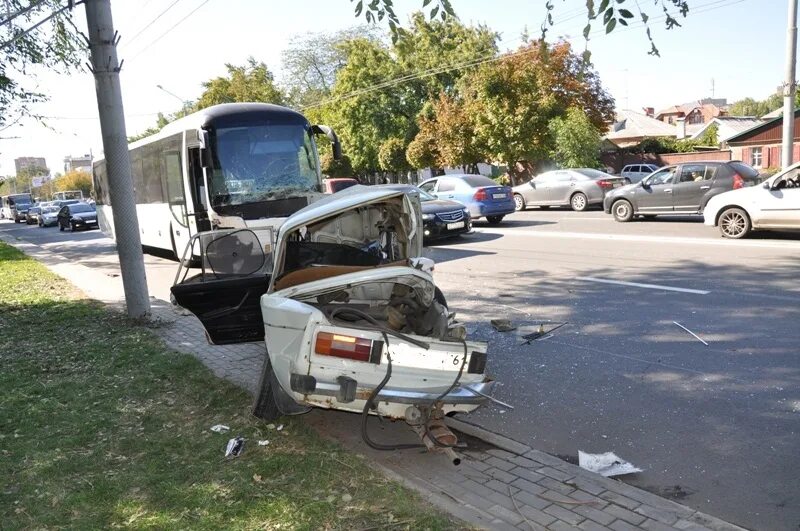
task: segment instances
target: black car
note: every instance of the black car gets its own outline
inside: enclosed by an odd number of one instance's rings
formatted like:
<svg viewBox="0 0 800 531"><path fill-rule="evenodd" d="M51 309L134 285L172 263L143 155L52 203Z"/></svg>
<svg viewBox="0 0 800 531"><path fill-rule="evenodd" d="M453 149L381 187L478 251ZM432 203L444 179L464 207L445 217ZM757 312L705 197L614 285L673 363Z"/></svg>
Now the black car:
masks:
<svg viewBox="0 0 800 531"><path fill-rule="evenodd" d="M635 215L650 219L658 215L698 215L702 213L708 201L713 197L727 191L757 184L759 179L758 173L753 167L740 161L695 161L660 168L637 183L618 188L606 194L603 203L605 212L612 214L617 221L623 222L630 221Z"/></svg>
<svg viewBox="0 0 800 531"><path fill-rule="evenodd" d="M59 212L57 217L59 230L63 231L67 228L74 232L79 229L83 229L98 228L97 213L93 206L86 203L76 203L63 206Z"/></svg>
<svg viewBox="0 0 800 531"><path fill-rule="evenodd" d="M392 188L418 192L421 201L423 222L423 241L427 242L437 239L454 237L472 230L469 210L461 203L454 201L438 199L434 196L414 186L406 185L397 185Z"/></svg>
<svg viewBox="0 0 800 531"><path fill-rule="evenodd" d="M25 220L27 225L34 224L38 224L39 220L39 216L41 212L41 206L35 205L30 207L26 213Z"/></svg>

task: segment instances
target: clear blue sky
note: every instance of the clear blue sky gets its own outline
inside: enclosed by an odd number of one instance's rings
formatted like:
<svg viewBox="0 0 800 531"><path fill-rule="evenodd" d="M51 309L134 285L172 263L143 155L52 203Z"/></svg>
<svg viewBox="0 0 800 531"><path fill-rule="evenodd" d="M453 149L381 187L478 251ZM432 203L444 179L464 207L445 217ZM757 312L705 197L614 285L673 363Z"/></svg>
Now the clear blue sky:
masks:
<svg viewBox="0 0 800 531"><path fill-rule="evenodd" d="M148 26L173 0L111 1L116 25L121 35L120 57L125 59L122 77L124 101L129 135L153 125L157 111L172 112L181 106L178 100L155 87L159 84L181 98L196 99L201 92L200 82L224 73L224 63L242 63L249 55L266 62L280 79L281 53L289 39L315 32L333 31L357 24L349 0L297 0L293 1L213 0L182 0ZM692 10L681 28L666 31L651 0L639 0L653 18L653 32L662 58L648 56L649 46L642 28L621 28L610 35L594 34L589 44L599 76L621 108L664 107L711 95L711 83L714 78L716 95L732 101L748 96L764 99L782 83L786 32L786 0L689 0ZM62 75L43 72L34 81L40 89L53 98L36 109L50 118L47 128L30 121L3 131L3 136L17 136L21 138L0 141L0 175L14 174L13 159L19 156L45 156L52 171L62 171L62 157L101 150L93 81L89 73ZM524 26L536 37L544 14L544 0L451 0L462 22L486 24L501 34L503 49L518 47ZM563 35L582 51L585 0L555 0L555 26L550 33L551 38ZM398 12L402 18L422 5L422 0L395 0ZM84 9L78 6L75 17L84 28ZM199 9L174 29L169 28L201 4Z"/></svg>

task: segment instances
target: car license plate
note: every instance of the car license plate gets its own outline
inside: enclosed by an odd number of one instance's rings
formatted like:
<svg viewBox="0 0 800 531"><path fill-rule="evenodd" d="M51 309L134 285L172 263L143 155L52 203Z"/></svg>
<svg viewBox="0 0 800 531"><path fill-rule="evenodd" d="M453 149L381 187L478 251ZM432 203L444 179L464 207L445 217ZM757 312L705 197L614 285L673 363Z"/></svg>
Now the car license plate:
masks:
<svg viewBox="0 0 800 531"><path fill-rule="evenodd" d="M502 199L506 198L506 194L504 193L497 193L493 194L493 196L494 199Z"/></svg>
<svg viewBox="0 0 800 531"><path fill-rule="evenodd" d="M621 185L621 183L613 183L612 186L614 188L619 188Z"/></svg>
<svg viewBox="0 0 800 531"><path fill-rule="evenodd" d="M452 230L462 228L464 227L464 223L462 220L461 222L449 223L446 226L448 230Z"/></svg>

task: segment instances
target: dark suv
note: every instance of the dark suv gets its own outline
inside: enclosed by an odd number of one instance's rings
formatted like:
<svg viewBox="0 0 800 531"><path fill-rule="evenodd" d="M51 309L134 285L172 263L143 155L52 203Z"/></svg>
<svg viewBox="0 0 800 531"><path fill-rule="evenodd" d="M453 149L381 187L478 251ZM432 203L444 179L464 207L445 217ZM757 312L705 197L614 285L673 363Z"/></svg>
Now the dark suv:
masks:
<svg viewBox="0 0 800 531"><path fill-rule="evenodd" d="M740 161L698 161L663 167L639 182L613 190L606 194L603 204L605 212L613 214L616 220L622 222L630 221L634 216L641 216L648 220L658 215L700 215L710 198L727 191L757 184L759 179L759 174L754 168Z"/></svg>

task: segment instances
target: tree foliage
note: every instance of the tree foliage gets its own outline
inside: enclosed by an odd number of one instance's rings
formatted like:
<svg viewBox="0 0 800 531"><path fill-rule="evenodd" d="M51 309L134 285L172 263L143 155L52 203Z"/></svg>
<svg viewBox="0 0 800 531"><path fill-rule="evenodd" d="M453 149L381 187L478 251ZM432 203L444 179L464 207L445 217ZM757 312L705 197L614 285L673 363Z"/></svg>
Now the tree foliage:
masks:
<svg viewBox="0 0 800 531"><path fill-rule="evenodd" d="M564 117L558 117L551 121L549 127L554 145L551 158L560 166L565 168L596 167L600 164L598 158L602 138L599 130L589 120L585 112L579 108L571 107Z"/></svg>
<svg viewBox="0 0 800 531"><path fill-rule="evenodd" d="M486 151L478 144L475 129L475 124L468 112L463 100L459 97L441 93L431 106L430 112L422 114L419 119L419 133L409 147L408 160L417 167L435 166L440 167L451 167L466 166L469 172L475 172L477 163L487 159ZM423 165L416 163L429 163Z"/></svg>
<svg viewBox="0 0 800 531"><path fill-rule="evenodd" d="M730 105L729 110L729 115L734 116L750 116L759 118L782 107L783 103L783 96L779 93L775 93L763 100L759 100L749 97L737 101ZM800 92L796 97L796 106L800 106Z"/></svg>
<svg viewBox="0 0 800 531"><path fill-rule="evenodd" d="M54 181L55 190L58 191L81 190L85 197L89 197L93 187L91 173L80 170L73 170L65 174Z"/></svg>
<svg viewBox="0 0 800 531"><path fill-rule="evenodd" d="M44 0L38 3L31 0L7 0L4 4L4 12L0 17L0 109L0 130L31 114L31 105L46 99L46 95L37 90L31 66L42 66L59 72L75 68L82 63L85 53L85 47L71 19L71 10L62 10L66 4L60 0ZM33 31L24 33L52 13L58 13Z"/></svg>
<svg viewBox="0 0 800 531"><path fill-rule="evenodd" d="M405 172L411 169L406 157L406 151L407 145L406 141L400 138L394 137L388 139L381 144L378 155L379 163L381 169L388 172L397 173Z"/></svg>
<svg viewBox="0 0 800 531"><path fill-rule="evenodd" d="M708 126L701 136L696 139L698 145L703 146L719 146L719 128L716 123L712 123L712 124Z"/></svg>
<svg viewBox="0 0 800 531"><path fill-rule="evenodd" d="M221 76L202 83L204 90L195 106L195 110L201 109L223 103L246 102L259 102L279 104L284 104L286 100L285 95L275 84L274 77L265 63L256 61L253 57L249 57L245 65L238 66L230 64L225 65L228 72L227 76Z"/></svg>
<svg viewBox="0 0 800 531"><path fill-rule="evenodd" d="M343 155L340 160L334 160L332 152L329 151L323 154L320 159L321 172L331 178L338 178L353 177L354 174L351 162L347 155Z"/></svg>
<svg viewBox="0 0 800 531"><path fill-rule="evenodd" d="M489 159L506 163L513 177L520 172L516 170L518 162L530 163L547 159L553 150L549 122L565 114L569 107L584 109L587 120L597 129L603 128L614 119L614 100L603 88L595 71L583 64L581 58L572 53L569 43L561 42L550 45L537 41L528 44L496 61L482 66L465 80L463 94L466 112L474 122L476 141L485 148Z"/></svg>

